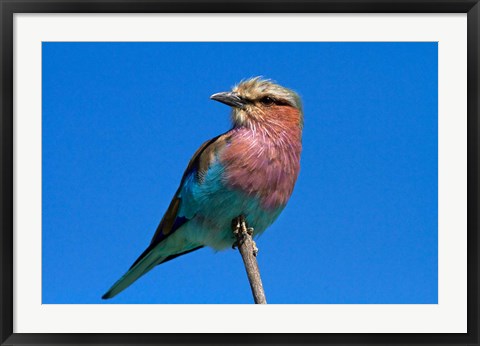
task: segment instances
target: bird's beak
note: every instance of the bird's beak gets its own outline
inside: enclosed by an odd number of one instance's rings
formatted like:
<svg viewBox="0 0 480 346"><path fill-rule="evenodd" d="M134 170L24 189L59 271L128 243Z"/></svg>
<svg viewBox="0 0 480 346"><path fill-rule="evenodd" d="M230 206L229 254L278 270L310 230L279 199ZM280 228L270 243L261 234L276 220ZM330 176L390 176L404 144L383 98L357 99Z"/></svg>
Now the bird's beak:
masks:
<svg viewBox="0 0 480 346"><path fill-rule="evenodd" d="M245 100L240 97L237 93L233 92L219 92L221 93L216 93L210 96L210 99L215 100L230 106L232 107L236 107L241 109L244 108L247 103Z"/></svg>

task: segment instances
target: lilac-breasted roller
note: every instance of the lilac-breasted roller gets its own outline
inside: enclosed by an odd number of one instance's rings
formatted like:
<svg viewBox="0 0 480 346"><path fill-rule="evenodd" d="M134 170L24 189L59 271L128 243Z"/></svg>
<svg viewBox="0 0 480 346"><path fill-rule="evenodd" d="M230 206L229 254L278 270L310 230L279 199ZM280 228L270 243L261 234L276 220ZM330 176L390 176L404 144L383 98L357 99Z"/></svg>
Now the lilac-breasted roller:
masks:
<svg viewBox="0 0 480 346"><path fill-rule="evenodd" d="M206 246L219 250L232 247L236 240L231 229L232 220L240 215L244 216L248 225L254 229L254 236L261 234L279 215L284 208L292 193L300 168L301 141L303 122L303 116L300 98L295 92L271 81L257 77L243 81L237 85L229 92L216 93L210 98L232 107L232 128L227 132L205 142L194 154L184 173L179 186L149 245L123 276L103 295L103 299L112 298L130 285L157 265Z"/></svg>

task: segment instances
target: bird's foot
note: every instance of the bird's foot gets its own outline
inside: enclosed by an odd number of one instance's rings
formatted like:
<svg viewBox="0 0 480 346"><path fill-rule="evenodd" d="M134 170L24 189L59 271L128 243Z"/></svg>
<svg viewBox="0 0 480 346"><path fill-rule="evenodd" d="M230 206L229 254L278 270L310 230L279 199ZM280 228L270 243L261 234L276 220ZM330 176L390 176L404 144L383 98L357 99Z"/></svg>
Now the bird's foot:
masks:
<svg viewBox="0 0 480 346"><path fill-rule="evenodd" d="M238 217L232 220L232 230L234 235L237 236L241 232L242 228L242 223L244 222L242 218L243 217Z"/></svg>
<svg viewBox="0 0 480 346"><path fill-rule="evenodd" d="M239 239L239 235L241 231L242 227L242 219L239 217L233 220L232 219L232 223L233 233L235 237L235 239ZM235 240L232 245L232 249L236 250L238 248L239 244L238 240Z"/></svg>
<svg viewBox="0 0 480 346"><path fill-rule="evenodd" d="M257 256L259 250L257 246L255 241L253 240L254 228L250 227L246 229L246 233L252 237L253 251L254 256Z"/></svg>
<svg viewBox="0 0 480 346"><path fill-rule="evenodd" d="M256 257L259 251L258 247L257 247L256 243L252 238L253 250L253 255Z"/></svg>
<svg viewBox="0 0 480 346"><path fill-rule="evenodd" d="M254 228L250 227L246 227L245 218L242 216L235 218L232 222L233 233L236 239L231 246L234 250L242 244L244 240L246 235L250 235L253 245L253 253L255 257L258 253L258 248L254 240L253 241Z"/></svg>

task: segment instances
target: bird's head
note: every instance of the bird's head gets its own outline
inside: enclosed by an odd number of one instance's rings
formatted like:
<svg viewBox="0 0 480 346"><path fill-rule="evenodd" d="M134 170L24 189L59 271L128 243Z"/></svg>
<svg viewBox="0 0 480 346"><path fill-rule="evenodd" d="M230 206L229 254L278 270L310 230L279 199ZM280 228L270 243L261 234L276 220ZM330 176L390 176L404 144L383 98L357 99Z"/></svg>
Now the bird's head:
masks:
<svg viewBox="0 0 480 346"><path fill-rule="evenodd" d="M210 98L228 105L232 107L232 122L235 127L239 127L243 126L255 128L262 125L278 126L282 128L290 126L297 126L301 129L303 125L303 115L300 97L294 91L277 84L270 80L263 79L259 77L255 77L241 82L233 87L232 91L226 92L222 92L214 94Z"/></svg>

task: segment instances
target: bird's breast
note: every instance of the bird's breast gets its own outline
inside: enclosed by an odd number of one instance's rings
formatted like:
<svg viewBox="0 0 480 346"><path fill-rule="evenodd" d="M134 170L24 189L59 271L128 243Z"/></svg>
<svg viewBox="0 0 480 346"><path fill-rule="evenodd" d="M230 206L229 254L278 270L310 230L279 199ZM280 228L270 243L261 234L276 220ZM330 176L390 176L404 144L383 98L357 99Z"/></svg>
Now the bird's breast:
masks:
<svg viewBox="0 0 480 346"><path fill-rule="evenodd" d="M301 134L300 130L284 133L275 137L260 131L250 131L246 130L243 132L239 131L233 134L231 139L219 158L225 168L225 186L240 191L248 195L258 197L263 208L271 210L285 206L293 190L300 169Z"/></svg>

